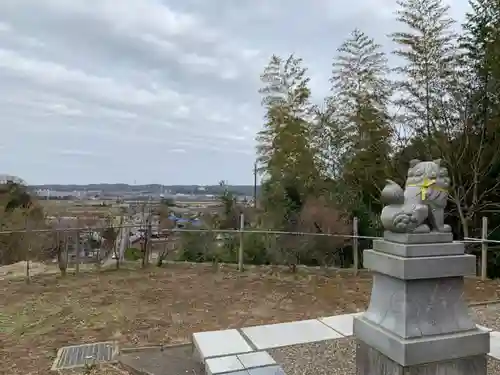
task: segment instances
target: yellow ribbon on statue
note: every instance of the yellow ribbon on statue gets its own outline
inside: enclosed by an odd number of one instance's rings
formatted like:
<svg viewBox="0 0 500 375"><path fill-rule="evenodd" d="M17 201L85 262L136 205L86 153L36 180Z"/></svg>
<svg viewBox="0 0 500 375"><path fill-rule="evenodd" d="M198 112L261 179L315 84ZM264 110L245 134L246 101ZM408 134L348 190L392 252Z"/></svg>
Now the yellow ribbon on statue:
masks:
<svg viewBox="0 0 500 375"><path fill-rule="evenodd" d="M421 200L425 200L428 189L431 187L435 190L445 192L447 192L447 190L443 188L436 186L432 186L436 184L436 180L432 179L424 178L424 180L422 184L409 184L406 186L415 187L420 187L421 191Z"/></svg>

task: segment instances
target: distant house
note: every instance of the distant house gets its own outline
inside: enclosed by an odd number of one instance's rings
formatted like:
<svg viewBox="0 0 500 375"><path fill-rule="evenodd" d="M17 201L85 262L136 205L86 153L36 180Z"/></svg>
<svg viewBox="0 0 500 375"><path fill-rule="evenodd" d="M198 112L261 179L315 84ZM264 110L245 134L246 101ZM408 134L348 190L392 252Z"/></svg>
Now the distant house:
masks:
<svg viewBox="0 0 500 375"><path fill-rule="evenodd" d="M187 214L191 212L190 208L178 207L169 207L169 210L175 214Z"/></svg>
<svg viewBox="0 0 500 375"><path fill-rule="evenodd" d="M188 225L190 225L198 227L202 225L202 224L201 220L197 218L189 219L177 217L174 215L170 215L168 218L174 222L177 228L183 228Z"/></svg>

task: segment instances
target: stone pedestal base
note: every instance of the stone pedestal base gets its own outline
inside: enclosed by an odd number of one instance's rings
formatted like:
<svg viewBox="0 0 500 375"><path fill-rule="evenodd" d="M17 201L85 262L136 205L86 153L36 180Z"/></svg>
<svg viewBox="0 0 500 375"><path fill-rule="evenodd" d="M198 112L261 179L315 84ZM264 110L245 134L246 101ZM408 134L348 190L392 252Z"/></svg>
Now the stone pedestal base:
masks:
<svg viewBox="0 0 500 375"><path fill-rule="evenodd" d="M403 366L395 362L367 344L360 340L357 340L356 356L357 374L360 375L487 375L487 359L486 355L480 355L461 358L447 361L409 366Z"/></svg>
<svg viewBox="0 0 500 375"><path fill-rule="evenodd" d="M354 331L358 340L363 342L387 357L403 366L414 366L427 363L440 362L444 362L459 358L467 358L485 354L489 352L489 333L476 328L455 333L427 335L413 338L403 338L389 331L384 329L379 325L364 318L363 316L354 317Z"/></svg>
<svg viewBox="0 0 500 375"><path fill-rule="evenodd" d="M468 308L463 298L464 288L464 276L475 272L475 257L465 254L464 243L454 242L450 233L406 234L386 232L383 240L374 241L372 250L364 250L364 265L373 272L373 283L370 303L365 313L354 319L353 331L358 341L357 355L358 375L486 375L487 354L490 349L489 333L477 328L469 315Z"/></svg>

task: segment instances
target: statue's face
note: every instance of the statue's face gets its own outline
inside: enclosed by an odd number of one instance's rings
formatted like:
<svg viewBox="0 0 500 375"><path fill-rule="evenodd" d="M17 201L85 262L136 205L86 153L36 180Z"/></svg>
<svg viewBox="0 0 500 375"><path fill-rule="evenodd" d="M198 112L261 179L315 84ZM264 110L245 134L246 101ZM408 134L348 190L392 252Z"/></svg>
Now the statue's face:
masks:
<svg viewBox="0 0 500 375"><path fill-rule="evenodd" d="M447 168L441 166L437 163L433 161L429 161L425 162L420 162L412 167L408 171L408 182L413 183L422 183L424 179L431 180L435 181L436 185L445 188L449 187L450 181Z"/></svg>

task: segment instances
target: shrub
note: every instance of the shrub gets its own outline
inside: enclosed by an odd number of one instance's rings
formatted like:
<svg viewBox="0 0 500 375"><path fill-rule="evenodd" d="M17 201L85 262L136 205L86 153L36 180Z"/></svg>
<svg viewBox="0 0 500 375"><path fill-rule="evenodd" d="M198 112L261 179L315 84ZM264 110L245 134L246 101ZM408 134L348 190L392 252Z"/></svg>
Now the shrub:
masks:
<svg viewBox="0 0 500 375"><path fill-rule="evenodd" d="M264 264L271 264L271 257L269 249L271 244L270 244L266 235L258 233L246 233L243 238L244 238L244 262L247 264L259 265Z"/></svg>
<svg viewBox="0 0 500 375"><path fill-rule="evenodd" d="M124 253L124 256L125 260L130 261L136 261L142 258L142 255L141 250L131 247L132 248L127 248Z"/></svg>
<svg viewBox="0 0 500 375"><path fill-rule="evenodd" d="M178 256L178 260L182 261L197 262L203 262L212 261L215 254L214 250L217 247L213 233L199 231L201 232L185 232L181 233L180 250Z"/></svg>

